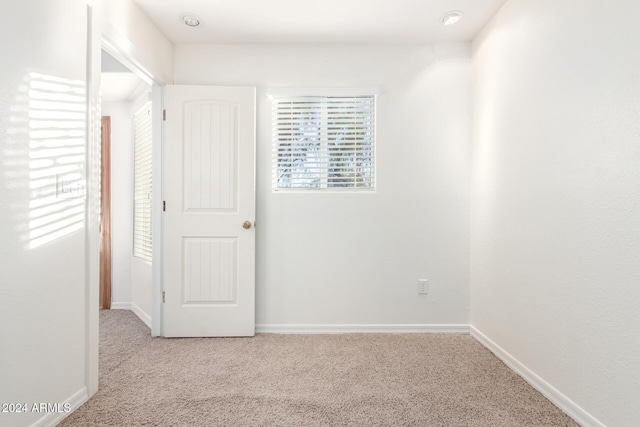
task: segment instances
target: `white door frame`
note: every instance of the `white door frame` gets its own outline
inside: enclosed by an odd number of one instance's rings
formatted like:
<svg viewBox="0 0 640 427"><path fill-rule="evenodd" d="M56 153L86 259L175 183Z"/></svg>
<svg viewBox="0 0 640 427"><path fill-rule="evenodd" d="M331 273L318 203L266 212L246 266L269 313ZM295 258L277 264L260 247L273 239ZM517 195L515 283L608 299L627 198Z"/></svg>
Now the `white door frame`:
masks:
<svg viewBox="0 0 640 427"><path fill-rule="evenodd" d="M154 197L152 211L152 252L153 256L152 269L151 321L151 335L155 337L162 336L162 265L161 261L163 256L162 245L162 216L163 182L163 120L152 120L152 185ZM164 103L163 98L164 88L153 83L151 92L152 112L152 117L163 118Z"/></svg>
<svg viewBox="0 0 640 427"><path fill-rule="evenodd" d="M94 2L87 1L87 22L86 79L87 100L86 111L86 159L85 174L87 191L85 206L85 262L86 316L85 320L86 336L86 386L88 397L92 396L98 391L99 375L98 367L99 325L99 292L100 236L98 207L100 202L100 192L93 189L99 188L100 173L94 173L100 153L101 145L98 128L97 111L99 103L100 65L99 38Z"/></svg>

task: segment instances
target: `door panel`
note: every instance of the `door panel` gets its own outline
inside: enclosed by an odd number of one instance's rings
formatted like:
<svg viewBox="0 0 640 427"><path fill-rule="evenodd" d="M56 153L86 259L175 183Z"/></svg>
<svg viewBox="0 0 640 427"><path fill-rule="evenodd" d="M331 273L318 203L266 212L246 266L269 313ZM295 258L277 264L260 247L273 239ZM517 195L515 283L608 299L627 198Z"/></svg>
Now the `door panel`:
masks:
<svg viewBox="0 0 640 427"><path fill-rule="evenodd" d="M166 86L165 95L166 115L164 153L164 199L167 208L163 215L163 287L165 294L163 309L163 337L224 336L253 336L255 332L255 234L253 228L243 229L243 222L255 222L255 88L236 87L182 86Z"/></svg>

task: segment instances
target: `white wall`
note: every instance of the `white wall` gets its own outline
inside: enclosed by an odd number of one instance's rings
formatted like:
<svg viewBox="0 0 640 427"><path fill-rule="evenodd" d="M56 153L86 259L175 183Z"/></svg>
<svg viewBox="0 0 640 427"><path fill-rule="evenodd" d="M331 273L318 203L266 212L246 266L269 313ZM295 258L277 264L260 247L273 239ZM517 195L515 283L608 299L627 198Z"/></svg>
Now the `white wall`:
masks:
<svg viewBox="0 0 640 427"><path fill-rule="evenodd" d="M114 307L125 306L130 306L132 301L132 272L131 268L133 223L133 160L131 102L127 101L102 103L102 115L111 117L111 153L112 169L111 180L112 240L112 300Z"/></svg>
<svg viewBox="0 0 640 427"><path fill-rule="evenodd" d="M86 150L85 102L83 92L73 92L86 84L87 2L71 0L0 2L0 25L7 36L0 39L0 192L0 272L0 403L20 402L28 404L28 413L14 414L0 413L0 426L27 426L45 418L50 419L60 415L32 412L32 405L39 402L64 403L71 400L75 405L87 398L90 368L87 363L87 306L89 290L87 280L91 275L86 267L86 201L80 193L71 198L56 196L56 174L65 174L64 169L56 169L67 161L83 164L87 154L75 150ZM39 127L48 117L81 132L73 135L54 135L49 127ZM36 241L36 231L44 223L55 226L46 233L50 241ZM79 97L71 108L62 108L60 94L67 96L74 93ZM72 222L78 227L75 231L58 235L53 229L60 231ZM37 103L38 93L46 93L52 103ZM76 204L80 209L72 213L67 203ZM59 151L49 149L52 143L59 143ZM79 215L80 221L64 222ZM76 108L77 114L71 114L68 110Z"/></svg>
<svg viewBox="0 0 640 427"><path fill-rule="evenodd" d="M109 48L115 48L118 54L116 59L129 61L139 69L144 71L147 75L158 83L170 84L173 80L173 45L132 0L104 0L102 4L101 22L102 36ZM117 53L108 49L111 54Z"/></svg>
<svg viewBox="0 0 640 427"><path fill-rule="evenodd" d="M469 46L464 44L434 47L404 47L257 45L234 46L184 45L175 47L175 79L178 84L240 85L257 86L257 247L256 320L259 325L288 324L468 324L469 202L469 160L471 73ZM377 190L375 194L274 194L271 190L271 113L266 91L269 86L326 87L374 86L379 88L377 119ZM429 278L434 290L429 297L416 295L418 278Z"/></svg>
<svg viewBox="0 0 640 427"><path fill-rule="evenodd" d="M590 415L609 427L638 425L638 397L640 393L640 213L640 52L638 48L640 3L631 1L566 0L561 2L510 0L473 43L475 124L471 254L471 325L576 405L588 421Z"/></svg>
<svg viewBox="0 0 640 427"><path fill-rule="evenodd" d="M149 327L151 327L152 309L152 303L151 299L152 291L152 264L139 258L131 256L132 311Z"/></svg>

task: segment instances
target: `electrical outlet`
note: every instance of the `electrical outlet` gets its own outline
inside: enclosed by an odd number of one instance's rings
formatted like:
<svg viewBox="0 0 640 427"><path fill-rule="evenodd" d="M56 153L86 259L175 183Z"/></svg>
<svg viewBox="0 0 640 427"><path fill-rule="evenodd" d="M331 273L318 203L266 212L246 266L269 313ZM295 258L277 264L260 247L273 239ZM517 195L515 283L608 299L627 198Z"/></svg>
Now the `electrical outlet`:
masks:
<svg viewBox="0 0 640 427"><path fill-rule="evenodd" d="M428 280L426 279L419 279L418 282L417 286L418 294L422 294L425 295L429 293L429 287Z"/></svg>

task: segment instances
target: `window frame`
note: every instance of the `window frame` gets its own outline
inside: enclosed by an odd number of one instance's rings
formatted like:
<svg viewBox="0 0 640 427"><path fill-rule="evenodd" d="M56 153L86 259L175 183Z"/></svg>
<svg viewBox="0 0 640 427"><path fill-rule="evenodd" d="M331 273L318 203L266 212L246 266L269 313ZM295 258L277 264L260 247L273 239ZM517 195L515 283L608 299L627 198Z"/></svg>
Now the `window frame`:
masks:
<svg viewBox="0 0 640 427"><path fill-rule="evenodd" d="M378 89L369 87L363 88L278 88L269 88L267 93L271 101L272 117L272 139L271 143L272 155L271 173L272 177L272 192L277 193L354 193L371 194L376 192L377 184L377 161L376 157L377 149L377 123ZM326 100L330 98L372 98L371 126L367 128L371 131L370 155L367 160L370 162L371 176L368 187L349 186L341 188L328 186L330 162L322 163L320 167L326 166L319 179L324 180L325 184L317 187L278 187L278 181L279 165L278 150L280 146L276 133L277 124L275 115L277 111L276 101L284 99L296 100L294 99L311 99ZM319 128L326 127L329 122L326 103L320 110L321 119L319 123ZM320 138L320 144L328 144L329 138ZM329 152L328 147L321 147L320 152L325 154Z"/></svg>

